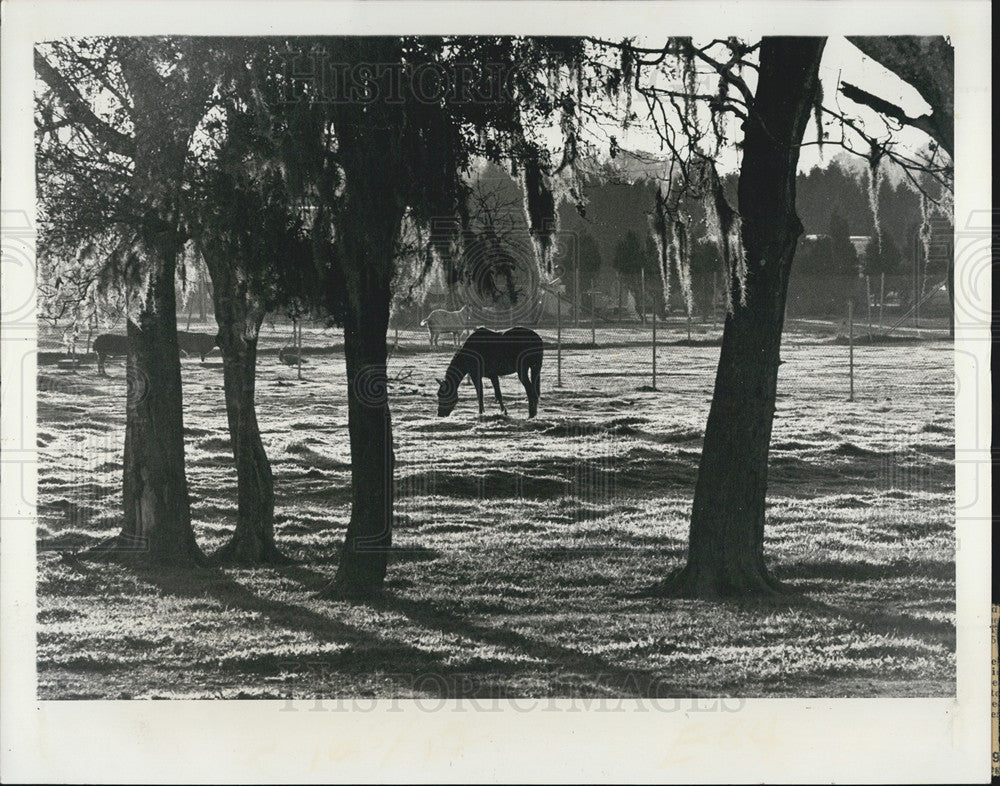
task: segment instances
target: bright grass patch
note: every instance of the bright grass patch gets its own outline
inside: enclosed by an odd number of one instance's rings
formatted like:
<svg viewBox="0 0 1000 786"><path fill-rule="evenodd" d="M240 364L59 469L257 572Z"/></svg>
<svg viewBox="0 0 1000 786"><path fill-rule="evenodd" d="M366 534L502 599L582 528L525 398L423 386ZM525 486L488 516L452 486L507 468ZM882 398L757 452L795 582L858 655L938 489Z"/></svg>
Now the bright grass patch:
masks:
<svg viewBox="0 0 1000 786"><path fill-rule="evenodd" d="M93 364L41 366L38 392L39 452L38 694L40 698L249 698L399 696L503 697L508 696L951 696L955 692L954 376L943 341L855 347L855 402L847 402L847 352L824 335L791 324L786 333L772 446L765 552L773 572L802 596L780 604L653 600L633 594L684 563L691 500L718 355L717 328L696 325L696 341L681 347L686 325L661 326L657 391L637 391L649 366L648 330L617 328L597 340L611 346L563 352L563 388L555 388L555 350L546 349L539 417L528 422L523 391L512 377L501 380L511 418L500 418L487 391L487 417L478 420L472 386L462 385L458 407L448 420L436 418L435 386L451 352L425 349L426 333L401 330L401 350L390 362L390 377L405 368L413 373L390 387L397 459L394 550L383 600L371 606L334 603L312 597L334 574L337 552L350 512L350 472L343 358L336 353L312 355L300 381L272 356L283 337L264 330L258 376L258 417L275 476L277 541L299 564L283 568L176 571L131 569L62 557L118 531L125 386L121 363L109 363L109 379L97 378ZM235 484L221 388L221 360L182 360L189 482L196 537L209 552L230 535L235 513ZM585 346L590 330L566 330L563 341Z"/></svg>

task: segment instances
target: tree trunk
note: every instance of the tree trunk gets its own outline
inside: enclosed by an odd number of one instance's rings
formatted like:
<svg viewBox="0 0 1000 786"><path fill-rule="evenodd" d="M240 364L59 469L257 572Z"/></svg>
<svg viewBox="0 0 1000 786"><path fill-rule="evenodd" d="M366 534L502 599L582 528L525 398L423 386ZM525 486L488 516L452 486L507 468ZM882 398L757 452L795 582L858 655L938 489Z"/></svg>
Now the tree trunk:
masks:
<svg viewBox="0 0 1000 786"><path fill-rule="evenodd" d="M127 404L123 483L124 522L122 531L110 549L119 555L144 564L180 566L203 565L206 559L195 541L191 523L184 453L181 376L177 335L174 275L178 247L176 242L162 239L157 243L148 243L150 274L149 286L137 324L131 318L127 324Z"/></svg>
<svg viewBox="0 0 1000 786"><path fill-rule="evenodd" d="M722 348L694 497L687 565L656 588L658 593L702 598L775 593L782 586L768 573L763 553L768 452L774 414L781 337L790 268L802 226L795 212L795 180L799 147L819 83L817 75L825 38L765 38L761 48L759 81L756 93L756 121L748 120L739 183L739 202L746 255L746 306L741 306L737 298L725 323ZM740 284L733 275L734 293Z"/></svg>
<svg viewBox="0 0 1000 786"><path fill-rule="evenodd" d="M205 255L213 281L213 303L219 330L219 346L223 361L224 392L230 438L237 474L237 520L232 538L211 557L214 564L256 565L261 564L286 564L291 561L277 549L274 538L274 490L271 466L260 435L255 406L255 386L258 337L265 313L254 297L237 283L237 277L226 261L207 251Z"/></svg>
<svg viewBox="0 0 1000 786"><path fill-rule="evenodd" d="M352 464L352 510L336 576L319 597L356 600L370 599L379 594L384 583L392 537L394 457L386 373L388 328L394 255L405 207L399 177L402 153L398 146L398 129L403 120L391 106L379 106L384 115L360 114L356 106L343 106L335 122L345 130L339 139L345 167L344 199L338 213L338 255L343 273L346 295L344 330L348 399L348 419ZM387 56L396 57L393 49Z"/></svg>
<svg viewBox="0 0 1000 786"><path fill-rule="evenodd" d="M348 387L348 412L352 467L352 511L335 580L321 593L322 597L349 599L368 599L380 593L385 577L392 533L394 455L390 412L387 399L386 341L390 292L387 282L380 282L378 272L369 268L362 268L347 278L351 296L344 330L346 367Z"/></svg>

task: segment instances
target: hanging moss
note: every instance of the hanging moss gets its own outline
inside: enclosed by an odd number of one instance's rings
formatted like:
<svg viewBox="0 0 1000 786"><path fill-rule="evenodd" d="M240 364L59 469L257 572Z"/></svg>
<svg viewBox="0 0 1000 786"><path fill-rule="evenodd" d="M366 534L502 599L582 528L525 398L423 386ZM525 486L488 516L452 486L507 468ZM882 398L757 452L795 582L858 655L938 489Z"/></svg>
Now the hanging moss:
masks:
<svg viewBox="0 0 1000 786"><path fill-rule="evenodd" d="M522 183L524 195L525 211L528 221L529 231L540 267L544 272L552 274L552 241L557 230L558 217L554 195L547 182L537 149L532 149L525 157L522 163Z"/></svg>
<svg viewBox="0 0 1000 786"><path fill-rule="evenodd" d="M690 251L689 234L685 218L679 218L674 224L674 234L676 246L675 256L678 279L685 302L686 313L690 317L693 311L693 296L690 261Z"/></svg>
<svg viewBox="0 0 1000 786"><path fill-rule="evenodd" d="M813 105L813 114L817 137L818 151L822 159L824 136L822 121L823 103L823 90L821 80L817 80L816 84L815 99Z"/></svg>
<svg viewBox="0 0 1000 786"><path fill-rule="evenodd" d="M683 106L686 126L697 135L698 128L696 102L692 97L697 91L697 78L696 65L691 38L682 39L681 57L682 79L684 90Z"/></svg>
<svg viewBox="0 0 1000 786"><path fill-rule="evenodd" d="M669 308L670 285L669 268L669 260L671 240L669 235L666 206L666 197L658 188L654 194L654 210L649 216L651 235L657 250L658 264L663 292L665 310Z"/></svg>
<svg viewBox="0 0 1000 786"><path fill-rule="evenodd" d="M718 84L718 90L714 102L710 103L709 108L712 127L715 140L715 153L717 157L726 141L724 118L724 107L728 99L728 94L729 82L720 78Z"/></svg>
<svg viewBox="0 0 1000 786"><path fill-rule="evenodd" d="M931 212L930 201L925 193L920 192L921 219L921 224L919 230L919 238L922 251L922 260L925 277L930 253L930 247L932 230L931 223ZM920 259L916 263L920 265Z"/></svg>
<svg viewBox="0 0 1000 786"><path fill-rule="evenodd" d="M746 306L746 260L742 242L742 227L739 215L729 204L725 196L721 180L712 165L704 175L708 179L705 202L706 218L710 235L714 236L721 254L727 306L727 310L731 312L733 308L732 280L735 279L740 291L739 302L741 306Z"/></svg>
<svg viewBox="0 0 1000 786"><path fill-rule="evenodd" d="M869 205L872 213L874 230L878 249L882 247L882 233L880 221L878 198L882 177L882 170L880 166L883 150L877 146L873 146L868 159L869 163L868 178L868 193Z"/></svg>
<svg viewBox="0 0 1000 786"><path fill-rule="evenodd" d="M634 76L634 54L631 46L631 42L627 39L623 39L621 47L621 90L624 94L625 98L625 110L622 117L622 129L628 128L630 121L632 97L632 88Z"/></svg>

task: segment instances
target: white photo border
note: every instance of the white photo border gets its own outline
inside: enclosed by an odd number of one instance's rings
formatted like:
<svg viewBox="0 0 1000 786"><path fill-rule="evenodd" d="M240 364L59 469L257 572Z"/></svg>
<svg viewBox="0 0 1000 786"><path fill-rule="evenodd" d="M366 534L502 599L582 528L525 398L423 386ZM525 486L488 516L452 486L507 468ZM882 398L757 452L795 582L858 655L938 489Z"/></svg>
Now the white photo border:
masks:
<svg viewBox="0 0 1000 786"><path fill-rule="evenodd" d="M68 2L17 0L2 7L2 195L4 252L0 354L3 372L0 591L0 766L5 782L372 781L618 781L985 782L989 774L990 399L990 297L990 259L975 251L992 232L991 161L991 11L987 1L805 2L426 2L419 0L360 2L296 2L244 1ZM956 313L979 316L956 323L956 462L957 538L957 697L953 699L747 699L735 711L704 711L692 703L620 701L625 712L582 711L571 699L512 700L502 713L478 712L466 702L373 701L346 711L311 712L307 701L291 713L272 701L38 701L35 659L35 350L34 270L30 232L34 225L33 42L67 36L98 35L442 34L599 34L616 39L661 25L670 35L949 35L955 47Z"/></svg>

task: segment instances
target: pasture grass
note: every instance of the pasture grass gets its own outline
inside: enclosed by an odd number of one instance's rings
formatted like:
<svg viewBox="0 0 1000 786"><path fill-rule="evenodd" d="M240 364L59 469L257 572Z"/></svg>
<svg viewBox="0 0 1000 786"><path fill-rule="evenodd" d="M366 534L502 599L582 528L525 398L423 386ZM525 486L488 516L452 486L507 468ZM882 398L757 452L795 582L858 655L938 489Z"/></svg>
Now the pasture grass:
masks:
<svg viewBox="0 0 1000 786"><path fill-rule="evenodd" d="M846 402L846 354L808 330L787 336L771 455L766 553L771 569L794 592L781 601L716 603L645 598L637 592L683 564L691 500L718 352L709 326L695 326L699 339L684 347L686 325L664 330L657 391L635 389L641 381L615 372L642 373L650 357L642 335L618 328L609 346L563 353L563 388L554 388L554 357L546 356L540 417L527 422L524 395L513 377L502 382L511 418L500 417L487 396L487 418L476 418L473 389L463 385L459 406L449 419L435 418L434 379L448 363L450 350L423 350L424 333L401 331L407 349L390 366L397 460L395 545L383 598L361 606L314 598L332 576L349 513L350 471L342 359L313 355L302 379L264 354L258 375L259 418L276 480L278 544L297 564L262 569L141 570L77 559L72 552L116 533L119 522L124 383L121 365L109 364L110 379L99 379L89 367L39 366L38 698L210 698L628 696L949 696L955 693L954 440L952 358L942 342L856 349L856 402ZM217 358L183 361L187 463L196 537L208 552L224 544L233 526L235 488ZM563 337L589 341L589 328Z"/></svg>

